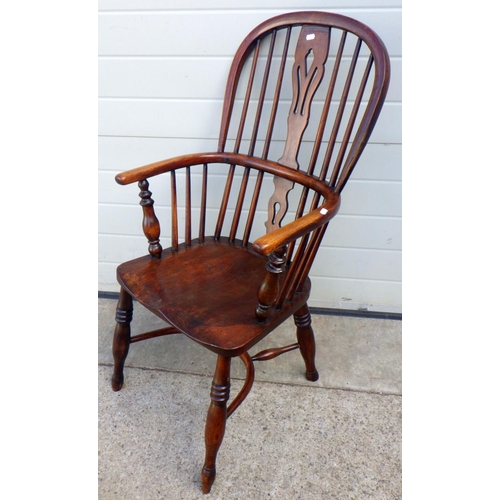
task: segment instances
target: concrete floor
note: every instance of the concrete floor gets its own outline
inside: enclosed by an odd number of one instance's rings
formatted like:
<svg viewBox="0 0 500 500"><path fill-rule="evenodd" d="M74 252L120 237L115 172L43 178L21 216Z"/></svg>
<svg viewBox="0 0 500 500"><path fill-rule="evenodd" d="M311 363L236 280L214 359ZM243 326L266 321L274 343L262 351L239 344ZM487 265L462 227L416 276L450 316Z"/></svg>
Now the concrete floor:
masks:
<svg viewBox="0 0 500 500"><path fill-rule="evenodd" d="M112 392L110 385L112 366L111 346L116 300L99 298L99 499L218 499L259 500L264 498L289 499L398 499L402 497L401 466L401 321L322 315L312 315L317 344L317 363L320 379L313 384L305 379L303 361L297 349L270 361L255 363L256 375L251 393L228 421L226 432L217 460L217 477L209 496L202 495L199 478L204 456L204 425L216 356L180 334L132 344L127 361L124 386L120 392ZM295 328L292 321L288 321L250 353L295 342ZM162 326L161 321L135 302L133 333L139 333ZM245 369L237 358L232 365L232 395L236 394L243 382Z"/></svg>

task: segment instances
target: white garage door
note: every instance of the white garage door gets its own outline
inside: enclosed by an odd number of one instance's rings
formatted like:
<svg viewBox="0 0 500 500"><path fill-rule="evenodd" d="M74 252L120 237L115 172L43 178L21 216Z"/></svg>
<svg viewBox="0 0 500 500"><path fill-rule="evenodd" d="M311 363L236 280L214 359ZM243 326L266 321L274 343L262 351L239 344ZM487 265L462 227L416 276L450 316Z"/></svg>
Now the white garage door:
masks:
<svg viewBox="0 0 500 500"><path fill-rule="evenodd" d="M321 10L340 13L358 19L373 28L385 42L391 58L392 78L386 103L368 146L344 192L340 211L330 225L311 273L313 284L310 305L314 307L353 309L399 313L401 306L401 1L343 1L245 0L234 6L234 1L170 0L128 0L117 2L100 0L99 9L99 291L118 291L114 270L119 263L147 253L147 244L141 229L142 219L137 186L118 186L113 177L120 171L181 154L215 150L226 78L231 60L240 42L252 28L269 17L293 10Z"/></svg>

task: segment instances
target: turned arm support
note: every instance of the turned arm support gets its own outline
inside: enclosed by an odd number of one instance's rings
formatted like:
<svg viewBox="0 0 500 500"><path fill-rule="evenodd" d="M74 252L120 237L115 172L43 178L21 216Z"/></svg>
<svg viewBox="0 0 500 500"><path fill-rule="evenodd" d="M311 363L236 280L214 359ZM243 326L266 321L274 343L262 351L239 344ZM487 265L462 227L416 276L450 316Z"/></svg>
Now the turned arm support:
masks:
<svg viewBox="0 0 500 500"><path fill-rule="evenodd" d="M151 177L175 170L179 168L190 166L196 164L203 163L203 159L198 158L201 155L187 155L180 157L164 160L126 171L116 175L115 179L118 184L125 185L137 182L140 189L139 195L141 199L140 205L143 207L143 231L149 243L149 253L153 259L160 259L162 252L162 247L160 243L160 224L154 210L154 202L151 191L149 191L149 184L147 179Z"/></svg>
<svg viewBox="0 0 500 500"><path fill-rule="evenodd" d="M257 239L253 244L253 249L260 254L269 256L266 268L267 273L258 291L257 298L257 307L255 311L256 318L260 321L264 321L270 314L279 293L279 277L286 262L286 248L288 244L328 223L338 211L340 204L340 197L332 193L325 201L323 205L309 213Z"/></svg>
<svg viewBox="0 0 500 500"><path fill-rule="evenodd" d="M141 200L140 204L143 210L143 231L149 243L148 249L152 258L157 259L161 258L162 248L160 241L160 224L154 210L154 201L151 197L152 193L149 190L149 182L145 179L138 182L140 190L139 196Z"/></svg>
<svg viewBox="0 0 500 500"><path fill-rule="evenodd" d="M266 275L259 288L257 295L257 306L255 312L256 317L259 321L263 321L270 315L272 306L276 300L279 292L279 278L286 259L286 247L282 247L270 253L266 267Z"/></svg>

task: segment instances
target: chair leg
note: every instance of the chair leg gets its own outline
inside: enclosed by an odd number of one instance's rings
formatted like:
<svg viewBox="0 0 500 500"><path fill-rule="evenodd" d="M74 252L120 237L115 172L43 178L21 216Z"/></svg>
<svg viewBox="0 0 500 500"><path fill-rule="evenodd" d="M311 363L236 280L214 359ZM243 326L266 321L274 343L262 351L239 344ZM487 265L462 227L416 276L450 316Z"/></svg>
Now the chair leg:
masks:
<svg viewBox="0 0 500 500"><path fill-rule="evenodd" d="M208 412L205 430L205 442L206 448L205 461L201 475L201 482L203 494L209 493L216 476L216 456L224 436L227 417L227 402L229 398L230 388L230 368L231 358L219 355L213 379L211 393L211 403Z"/></svg>
<svg viewBox="0 0 500 500"><path fill-rule="evenodd" d="M112 390L119 391L122 387L124 378L123 371L125 360L128 353L130 342L130 324L132 320L133 310L133 305L131 296L122 287L121 289L116 311L116 324L113 341L114 372L112 378Z"/></svg>
<svg viewBox="0 0 500 500"><path fill-rule="evenodd" d="M305 362L306 367L306 371L305 375L307 380L312 381L318 381L319 375L315 365L315 342L314 333L311 324L311 317L308 306L309 305L305 304L294 314L294 319L297 330L297 338L299 345L300 351Z"/></svg>

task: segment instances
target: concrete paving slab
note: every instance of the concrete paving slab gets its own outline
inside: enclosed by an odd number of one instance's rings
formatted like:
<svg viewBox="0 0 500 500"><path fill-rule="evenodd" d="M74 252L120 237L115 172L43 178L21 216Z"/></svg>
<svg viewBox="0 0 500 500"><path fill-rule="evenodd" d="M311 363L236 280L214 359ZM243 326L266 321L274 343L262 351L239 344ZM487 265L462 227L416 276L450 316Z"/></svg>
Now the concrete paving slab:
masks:
<svg viewBox="0 0 500 500"><path fill-rule="evenodd" d="M199 478L204 456L204 427L211 382L216 356L182 335L152 339L132 345L127 361L124 386L118 394L112 391L110 385L112 357L111 348L116 300L99 298L99 500L116 499L251 499L373 499L388 500L401 499L401 321L321 315L312 315L317 344L317 364L321 379L314 384L304 379L304 366L299 351L294 351L267 362L256 363L256 381L247 399L230 418L218 459L218 476L209 496L202 495ZM251 352L295 342L295 327L291 320L265 339ZM164 326L163 322L139 304L135 303L133 333L139 333ZM236 359L232 367L232 396L236 394L243 383L244 367Z"/></svg>
<svg viewBox="0 0 500 500"><path fill-rule="evenodd" d="M247 399L228 421L225 437L218 455L216 480L209 495L202 495L199 478L204 456L204 422L209 401L210 377L155 370L129 368L124 387L117 394L111 391L109 384L112 369L108 366L99 366L99 499L143 500L182 499L260 500L264 498L317 500L322 499L349 499L392 500L401 498L401 397L397 396L323 388L313 385L306 387L257 381Z"/></svg>

